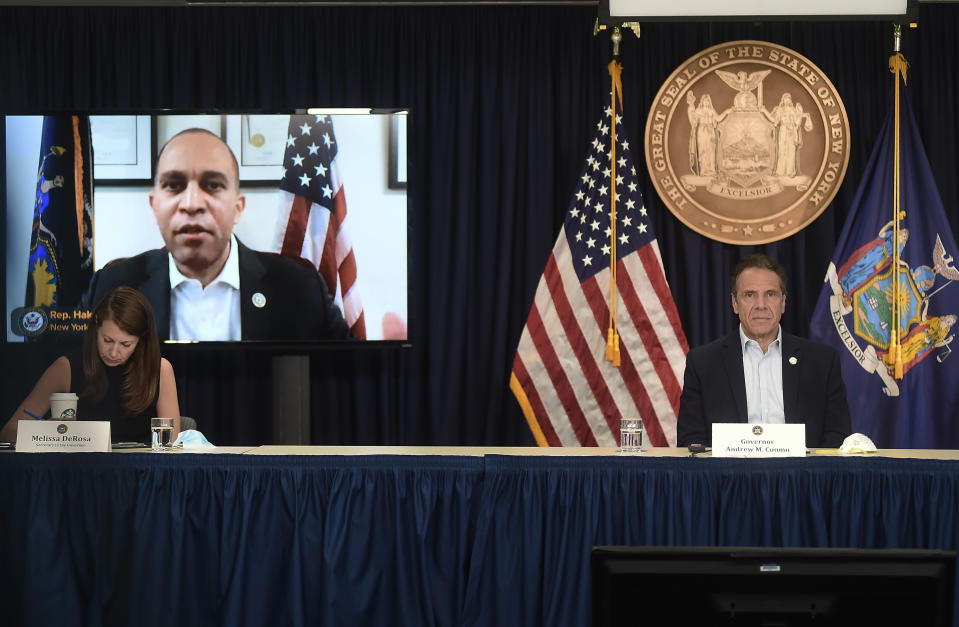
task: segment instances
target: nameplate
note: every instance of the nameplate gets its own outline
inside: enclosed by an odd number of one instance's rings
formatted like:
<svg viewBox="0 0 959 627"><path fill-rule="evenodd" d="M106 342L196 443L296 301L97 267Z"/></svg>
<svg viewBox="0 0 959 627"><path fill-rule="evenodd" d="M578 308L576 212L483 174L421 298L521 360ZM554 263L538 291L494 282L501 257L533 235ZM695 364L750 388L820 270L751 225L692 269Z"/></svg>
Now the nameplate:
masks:
<svg viewBox="0 0 959 627"><path fill-rule="evenodd" d="M713 423L712 428L712 457L804 457L806 453L805 424L757 424L735 423Z"/></svg>
<svg viewBox="0 0 959 627"><path fill-rule="evenodd" d="M111 451L111 440L110 421L88 421L20 420L18 426L16 449L19 452L107 452Z"/></svg>

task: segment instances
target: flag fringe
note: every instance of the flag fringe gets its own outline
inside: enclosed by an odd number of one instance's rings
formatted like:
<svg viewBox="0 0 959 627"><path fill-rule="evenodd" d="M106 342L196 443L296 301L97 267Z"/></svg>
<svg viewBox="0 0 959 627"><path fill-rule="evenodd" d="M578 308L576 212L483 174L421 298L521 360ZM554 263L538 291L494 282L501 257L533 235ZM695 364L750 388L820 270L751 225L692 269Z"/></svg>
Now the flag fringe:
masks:
<svg viewBox="0 0 959 627"><path fill-rule="evenodd" d="M526 394L515 374L511 373L509 386L518 402L538 446L543 447L549 447L549 444L535 416L534 412Z"/></svg>

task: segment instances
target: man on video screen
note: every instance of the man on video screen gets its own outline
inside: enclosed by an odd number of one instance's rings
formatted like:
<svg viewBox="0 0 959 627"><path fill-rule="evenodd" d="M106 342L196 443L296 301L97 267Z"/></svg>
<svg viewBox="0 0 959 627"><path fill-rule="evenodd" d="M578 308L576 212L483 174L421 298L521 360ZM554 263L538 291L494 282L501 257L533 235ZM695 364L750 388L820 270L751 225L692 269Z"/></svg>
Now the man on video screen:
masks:
<svg viewBox="0 0 959 627"><path fill-rule="evenodd" d="M116 286L124 285L139 289L153 304L160 339L189 341L286 340L334 340L350 338L350 331L339 309L334 305L324 281L309 262L254 250L243 245L232 233L247 203L239 188L239 167L231 149L217 136L203 129L189 129L172 137L159 153L154 184L149 201L166 247L111 262L95 274L84 301L90 307Z"/></svg>

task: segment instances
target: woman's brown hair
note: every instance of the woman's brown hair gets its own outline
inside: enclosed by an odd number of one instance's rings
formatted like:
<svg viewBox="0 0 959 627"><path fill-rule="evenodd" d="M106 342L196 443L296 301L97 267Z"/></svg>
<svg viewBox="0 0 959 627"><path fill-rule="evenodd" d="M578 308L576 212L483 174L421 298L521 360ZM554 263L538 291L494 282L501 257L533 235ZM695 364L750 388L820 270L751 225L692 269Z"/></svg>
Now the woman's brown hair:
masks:
<svg viewBox="0 0 959 627"><path fill-rule="evenodd" d="M125 365L125 373L121 389L121 406L132 414L140 414L150 406L157 394L159 382L160 356L159 344L153 312L148 300L137 290L126 287L119 287L104 296L94 308L83 339L83 368L87 386L80 395L97 403L106 395L108 384L105 365L100 357L97 342L99 328L105 320L111 320L124 332L137 337L137 345Z"/></svg>

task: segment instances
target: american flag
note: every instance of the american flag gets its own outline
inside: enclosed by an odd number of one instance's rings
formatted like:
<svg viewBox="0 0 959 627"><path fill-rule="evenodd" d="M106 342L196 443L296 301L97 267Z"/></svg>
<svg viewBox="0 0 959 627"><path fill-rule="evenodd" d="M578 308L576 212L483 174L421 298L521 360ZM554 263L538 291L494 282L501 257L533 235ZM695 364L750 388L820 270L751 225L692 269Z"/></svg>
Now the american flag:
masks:
<svg viewBox="0 0 959 627"><path fill-rule="evenodd" d="M616 247L617 323L620 336L621 365L617 368L605 359L609 321L610 261L611 252L610 199L612 192L611 135L612 109L608 107L598 124L584 168L565 217L564 225L548 260L514 358L510 385L540 446L617 446L620 417L642 417L650 444L675 447L677 414L688 345L665 277L659 248L640 192L629 143L622 128L621 116L616 115Z"/></svg>
<svg viewBox="0 0 959 627"><path fill-rule="evenodd" d="M337 166L338 150L331 117L327 115L290 115L279 195L279 216L276 247L283 255L308 259L315 265L325 281L335 302L340 308L354 336L363 340L366 336L364 314L357 287L357 266L348 229L345 191Z"/></svg>

